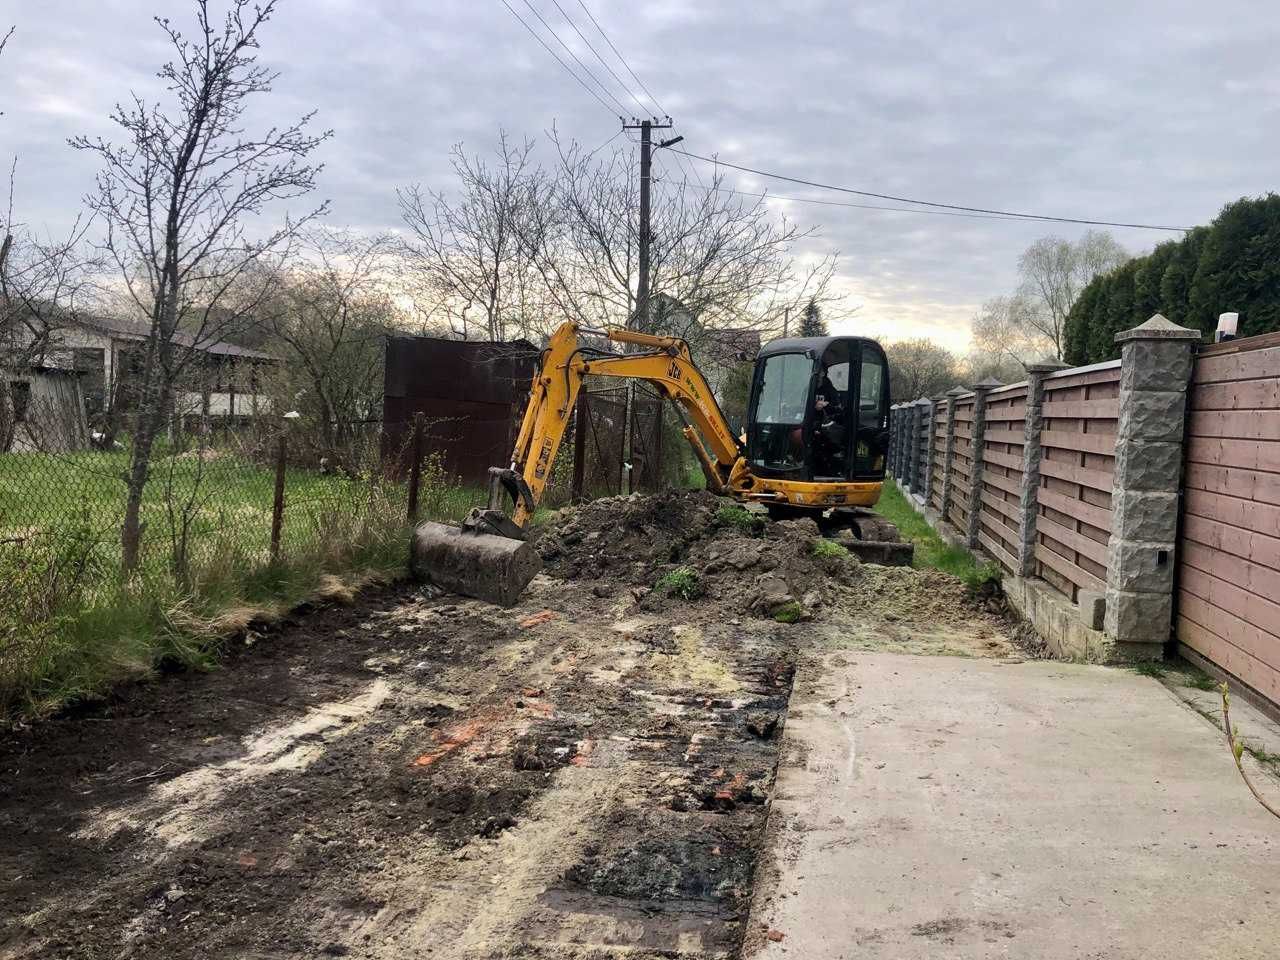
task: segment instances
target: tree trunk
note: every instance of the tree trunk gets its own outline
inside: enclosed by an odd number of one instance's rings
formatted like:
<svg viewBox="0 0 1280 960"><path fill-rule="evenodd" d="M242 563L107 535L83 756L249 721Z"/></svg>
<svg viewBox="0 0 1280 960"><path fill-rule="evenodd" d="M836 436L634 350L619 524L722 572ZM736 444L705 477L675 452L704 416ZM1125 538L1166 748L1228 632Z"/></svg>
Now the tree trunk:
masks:
<svg viewBox="0 0 1280 960"><path fill-rule="evenodd" d="M149 478L151 457L155 439L165 424L171 386L169 373L172 363L172 347L170 335L159 329L150 340L142 376L129 468L124 478L127 486L125 512L121 535L123 573L130 574L137 568L141 547L142 525L140 521L140 511L145 487Z"/></svg>
<svg viewBox="0 0 1280 960"><path fill-rule="evenodd" d="M12 400L12 392L4 369L0 366L0 453L10 452L16 433L16 423L15 412Z"/></svg>

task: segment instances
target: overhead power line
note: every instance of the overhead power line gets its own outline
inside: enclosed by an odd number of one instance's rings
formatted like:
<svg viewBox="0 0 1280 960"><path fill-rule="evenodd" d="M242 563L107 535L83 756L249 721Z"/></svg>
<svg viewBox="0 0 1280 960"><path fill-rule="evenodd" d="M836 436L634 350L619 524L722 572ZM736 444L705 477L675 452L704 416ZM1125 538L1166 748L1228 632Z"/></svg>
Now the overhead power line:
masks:
<svg viewBox="0 0 1280 960"><path fill-rule="evenodd" d="M584 0L577 0L578 4L622 65L634 81L643 91L656 108L659 115L669 116L669 114L633 69L587 6ZM684 161L677 156L677 162L686 177L691 172L699 184L703 185L702 179L695 166L691 164L687 169ZM626 85L622 84L632 98L638 100ZM559 9L559 2L554 1ZM616 80L618 75L614 74Z"/></svg>
<svg viewBox="0 0 1280 960"><path fill-rule="evenodd" d="M499 0L511 14L566 71L593 97L612 115L615 110L572 69L510 5L506 0Z"/></svg>
<svg viewBox="0 0 1280 960"><path fill-rule="evenodd" d="M756 192L722 187L712 187L687 184L687 186L709 192L716 192L770 200L776 200L838 207L890 212L975 219L1002 220L1016 220L1020 218L1003 215L972 213L945 210L921 209L849 202L790 196L769 193L765 191Z"/></svg>
<svg viewBox="0 0 1280 960"><path fill-rule="evenodd" d="M618 84L636 104L640 109L642 114L647 113L648 109L643 103L617 74L609 63L605 61L557 0L552 0L552 3L587 47L598 62L605 68Z"/></svg>
<svg viewBox="0 0 1280 960"><path fill-rule="evenodd" d="M530 0L524 0L525 4L547 31L578 65L584 73L592 79L608 99L614 103L620 117L626 114L626 109L595 74L560 37Z"/></svg>
<svg viewBox="0 0 1280 960"><path fill-rule="evenodd" d="M884 194L829 184L762 170L704 156L672 147L673 152L705 162L764 177L831 191L889 201L976 214L983 214L1001 218L1153 230L1176 232L1187 232L1188 228L1162 225L1123 222L1034 214L937 202Z"/></svg>

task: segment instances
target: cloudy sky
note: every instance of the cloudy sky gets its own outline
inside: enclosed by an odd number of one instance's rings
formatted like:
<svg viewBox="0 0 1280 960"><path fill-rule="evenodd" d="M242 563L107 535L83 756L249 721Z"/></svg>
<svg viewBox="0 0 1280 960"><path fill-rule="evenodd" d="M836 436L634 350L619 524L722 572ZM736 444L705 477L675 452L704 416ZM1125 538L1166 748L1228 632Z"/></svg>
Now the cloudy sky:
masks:
<svg viewBox="0 0 1280 960"><path fill-rule="evenodd" d="M689 150L748 166L865 190L959 204L1065 216L1186 226L1206 222L1226 201L1275 189L1280 137L1280 7L1272 0L1109 0L969 0L965 3L843 0L583 0L635 72L675 120ZM281 71L272 108L296 114L318 108L318 123L336 132L325 148L321 195L333 200L332 222L371 230L396 226L395 186L411 183L447 187L447 150L454 141L484 151L500 129L535 136L551 126L594 147L617 131L618 120L558 65L498 0L281 0L279 13L263 34L262 59ZM0 159L18 156L15 218L52 231L68 223L94 175L94 161L64 145L71 134L113 135L107 115L115 100L155 90L154 71L166 57L164 37L149 18L160 11L181 23L191 5L174 0L0 0L0 22L18 29L0 65ZM1014 286L1017 253L1046 232L1076 237L1085 227L877 211L778 201L792 217L822 229L810 253L841 252L840 283L860 308L846 329L886 337L923 335L962 349L977 304ZM607 59L611 56L577 0L508 0L567 59L529 9L530 2L633 113L639 110L570 28L566 13ZM734 184L788 196L858 202L850 198L733 172ZM1124 229L1113 232L1131 251L1145 250L1169 234Z"/></svg>

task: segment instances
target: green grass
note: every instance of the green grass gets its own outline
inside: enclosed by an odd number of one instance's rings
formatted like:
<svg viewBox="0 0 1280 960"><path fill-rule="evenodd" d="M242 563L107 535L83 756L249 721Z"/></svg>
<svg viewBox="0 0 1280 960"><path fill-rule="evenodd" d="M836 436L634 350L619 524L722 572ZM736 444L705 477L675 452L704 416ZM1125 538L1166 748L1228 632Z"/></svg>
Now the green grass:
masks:
<svg viewBox="0 0 1280 960"><path fill-rule="evenodd" d="M95 697L121 681L145 675L164 662L204 668L216 663L226 636L241 631L253 616L277 616L321 587L342 598L353 583L402 575L408 555L407 486L376 477L356 478L287 469L280 557L273 561L270 550L274 471L224 450L204 463L191 455L156 457L143 502L144 533L138 571L126 578L121 571L120 528L124 512L126 452L64 454L0 453L0 720L43 715L68 702ZM420 518L457 519L484 498L481 490L451 484L435 464L427 464L419 500ZM189 543L186 551L175 547L185 524Z"/></svg>
<svg viewBox="0 0 1280 960"><path fill-rule="evenodd" d="M798 602L791 600L778 606L772 613L773 619L777 622L790 624L795 623L802 619L804 612L802 607Z"/></svg>
<svg viewBox="0 0 1280 960"><path fill-rule="evenodd" d="M752 513L743 507L736 505L723 505L717 509L715 516L716 523L721 526L735 528L743 532L750 533L763 529L765 522L763 518Z"/></svg>
<svg viewBox="0 0 1280 960"><path fill-rule="evenodd" d="M896 525L904 539L915 544L913 567L937 569L958 577L974 588L985 581L1001 577L997 564L983 561L965 549L947 544L908 501L894 482L886 477L880 501L874 510Z"/></svg>
<svg viewBox="0 0 1280 960"><path fill-rule="evenodd" d="M849 551L839 543L825 538L822 538L814 541L810 549L811 554L816 557L825 558L838 558L848 556Z"/></svg>
<svg viewBox="0 0 1280 960"><path fill-rule="evenodd" d="M669 571L658 578L655 588L669 595L677 596L687 601L695 599L702 594L702 586L696 572L691 567L682 566Z"/></svg>

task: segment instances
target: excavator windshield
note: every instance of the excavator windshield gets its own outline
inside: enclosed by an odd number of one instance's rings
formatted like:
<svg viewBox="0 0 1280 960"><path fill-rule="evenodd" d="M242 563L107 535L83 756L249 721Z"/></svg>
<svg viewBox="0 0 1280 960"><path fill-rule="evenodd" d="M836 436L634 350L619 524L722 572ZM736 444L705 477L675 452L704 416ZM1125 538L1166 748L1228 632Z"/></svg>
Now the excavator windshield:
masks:
<svg viewBox="0 0 1280 960"><path fill-rule="evenodd" d="M886 360L882 351L872 340L833 337L783 341L777 353L766 352L758 361L747 433L747 459L752 470L761 476L802 481L825 482L876 481L883 477L889 395Z"/></svg>
<svg viewBox="0 0 1280 960"><path fill-rule="evenodd" d="M758 372L754 406L749 419L748 449L751 466L756 469L776 474L799 472L806 468L805 443L806 416L811 389L814 360L805 353L782 353L767 357Z"/></svg>

